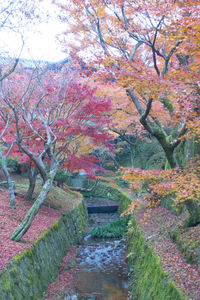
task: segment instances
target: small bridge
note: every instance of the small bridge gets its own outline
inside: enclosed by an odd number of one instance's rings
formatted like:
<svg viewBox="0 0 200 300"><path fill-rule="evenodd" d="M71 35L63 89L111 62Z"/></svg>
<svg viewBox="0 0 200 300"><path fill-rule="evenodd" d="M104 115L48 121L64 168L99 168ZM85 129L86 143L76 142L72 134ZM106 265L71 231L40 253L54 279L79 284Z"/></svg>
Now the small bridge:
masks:
<svg viewBox="0 0 200 300"><path fill-rule="evenodd" d="M118 211L118 203L109 199L105 198L95 197L84 197L86 205L87 206L88 214L99 213L114 213Z"/></svg>

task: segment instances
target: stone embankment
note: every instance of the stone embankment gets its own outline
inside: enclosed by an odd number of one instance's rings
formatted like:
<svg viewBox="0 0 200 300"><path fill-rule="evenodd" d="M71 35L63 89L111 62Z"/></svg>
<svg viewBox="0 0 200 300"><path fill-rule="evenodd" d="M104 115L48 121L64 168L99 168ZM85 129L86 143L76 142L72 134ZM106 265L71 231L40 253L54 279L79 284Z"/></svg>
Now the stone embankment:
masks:
<svg viewBox="0 0 200 300"><path fill-rule="evenodd" d="M41 298L46 290L49 284L55 280L59 272L60 265L63 258L65 256L71 245L80 241L84 235L88 220L87 211L83 200L82 198L77 201L72 209L64 213L60 219L53 224L53 226L46 231L33 243L32 247L25 251L14 257L11 263L7 264L6 269L0 271L0 300L19 300L24 299L35 300Z"/></svg>

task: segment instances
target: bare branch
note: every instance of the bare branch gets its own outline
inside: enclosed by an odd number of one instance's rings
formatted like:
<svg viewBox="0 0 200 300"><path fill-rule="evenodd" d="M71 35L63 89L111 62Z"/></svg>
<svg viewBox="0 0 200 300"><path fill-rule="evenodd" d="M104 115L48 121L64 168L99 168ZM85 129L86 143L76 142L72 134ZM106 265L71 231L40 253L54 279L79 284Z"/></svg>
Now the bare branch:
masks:
<svg viewBox="0 0 200 300"><path fill-rule="evenodd" d="M2 76L1 75L0 82L1 82L12 73L14 72L19 61L19 59L18 57L15 61L15 62L12 68L6 73Z"/></svg>
<svg viewBox="0 0 200 300"><path fill-rule="evenodd" d="M162 76L163 76L167 73L168 69L168 65L171 57L175 51L178 46L182 43L182 39L181 41L177 41L175 45L170 51L167 57L165 57L165 62L162 72Z"/></svg>
<svg viewBox="0 0 200 300"><path fill-rule="evenodd" d="M142 41L139 41L134 47L129 57L129 61L132 61L135 54L137 50L143 43Z"/></svg>

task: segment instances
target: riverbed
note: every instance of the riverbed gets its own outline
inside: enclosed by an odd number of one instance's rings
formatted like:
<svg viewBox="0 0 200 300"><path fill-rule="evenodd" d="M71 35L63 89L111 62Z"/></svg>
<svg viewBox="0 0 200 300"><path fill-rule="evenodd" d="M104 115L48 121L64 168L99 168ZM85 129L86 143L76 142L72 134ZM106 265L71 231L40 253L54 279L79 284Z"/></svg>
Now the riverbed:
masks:
<svg viewBox="0 0 200 300"><path fill-rule="evenodd" d="M126 255L126 245L124 239L101 239L91 238L90 235L86 235L84 241L78 247L77 261L78 267L74 280L75 294L64 298L67 300L73 299L84 300L100 300L104 299L109 300L124 300L128 299L128 291L127 266L125 261ZM111 221L119 220L119 216L116 212L112 214L93 214L89 215L89 221L90 227L94 227L103 225Z"/></svg>

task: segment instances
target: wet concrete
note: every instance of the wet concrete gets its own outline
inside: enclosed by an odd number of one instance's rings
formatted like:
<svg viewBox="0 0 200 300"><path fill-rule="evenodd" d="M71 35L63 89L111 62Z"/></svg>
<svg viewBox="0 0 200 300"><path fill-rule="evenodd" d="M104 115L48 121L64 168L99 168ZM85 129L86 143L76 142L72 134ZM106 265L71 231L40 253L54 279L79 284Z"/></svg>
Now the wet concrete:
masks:
<svg viewBox="0 0 200 300"><path fill-rule="evenodd" d="M94 239L87 235L84 240L84 241L78 248L78 254L77 259L78 267L78 271L75 279L76 295L71 296L71 298L66 298L67 300L74 299L84 300L88 299L99 300L105 299L110 300L123 300L128 299L128 291L127 268L125 261L126 253L126 247L124 239ZM91 227L103 225L111 221L118 220L119 218L118 214L98 214L90 215L90 223Z"/></svg>

